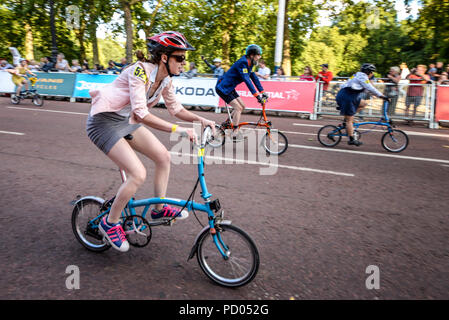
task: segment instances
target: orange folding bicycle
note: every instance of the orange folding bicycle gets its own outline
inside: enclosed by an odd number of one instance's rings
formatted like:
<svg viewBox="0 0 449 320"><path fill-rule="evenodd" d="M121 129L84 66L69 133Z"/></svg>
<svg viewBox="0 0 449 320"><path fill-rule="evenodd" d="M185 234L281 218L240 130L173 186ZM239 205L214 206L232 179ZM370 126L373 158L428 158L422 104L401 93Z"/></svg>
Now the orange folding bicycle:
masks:
<svg viewBox="0 0 449 320"><path fill-rule="evenodd" d="M231 132L236 129L239 129L244 126L253 126L256 128L265 128L266 132L261 140L261 144L269 155L281 155L288 149L288 141L286 136L281 131L272 128L272 123L268 119L266 113L266 101L263 102L262 109L262 113L260 119L256 122L244 122L240 123L236 127L232 122L232 116L230 110L231 107L226 104L226 108L228 115L228 119L220 125L216 124L216 132L207 142L211 147L216 148L220 147L225 143L226 135L226 131ZM238 142L243 141L243 139L238 139L233 141Z"/></svg>

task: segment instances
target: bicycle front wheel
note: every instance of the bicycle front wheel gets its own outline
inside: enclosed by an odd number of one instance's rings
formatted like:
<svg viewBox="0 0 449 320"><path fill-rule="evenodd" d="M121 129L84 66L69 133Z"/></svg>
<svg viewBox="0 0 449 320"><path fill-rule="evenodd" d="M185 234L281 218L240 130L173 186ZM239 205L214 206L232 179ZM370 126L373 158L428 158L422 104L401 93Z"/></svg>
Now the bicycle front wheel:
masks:
<svg viewBox="0 0 449 320"><path fill-rule="evenodd" d="M43 98L39 95L37 94L33 96L32 101L34 105L38 106L42 106L43 104Z"/></svg>
<svg viewBox="0 0 449 320"><path fill-rule="evenodd" d="M221 126L216 124L215 127L215 134L213 135L207 140L207 144L214 148L216 148L220 147L224 144L225 140L225 132Z"/></svg>
<svg viewBox="0 0 449 320"><path fill-rule="evenodd" d="M269 154L274 155L280 155L282 154L287 150L288 146L288 142L287 138L283 133L276 129L270 129L265 135L262 139L262 144L265 149Z"/></svg>
<svg viewBox="0 0 449 320"><path fill-rule="evenodd" d="M337 145L341 140L342 139L342 135L341 130L337 127L333 125L326 125L321 128L318 132L317 137L319 142L324 146L329 147L333 147Z"/></svg>
<svg viewBox="0 0 449 320"><path fill-rule="evenodd" d="M72 213L72 229L78 241L86 248L91 251L98 252L104 251L110 248L110 244L106 242L98 229L98 225L101 213L100 210L102 206L103 202L98 200L89 198L90 199L84 199L78 202L75 206ZM91 223L94 219L95 223Z"/></svg>
<svg viewBox="0 0 449 320"><path fill-rule="evenodd" d="M385 133L384 134L381 141L383 148L388 151L391 152L397 153L402 151L406 149L408 145L409 141L408 137L406 133L400 130L396 129L392 129L392 130Z"/></svg>
<svg viewBox="0 0 449 320"><path fill-rule="evenodd" d="M198 240L197 255L197 259L200 266L204 273L214 282L227 287L237 287L242 286L252 281L256 275L259 267L259 254L256 246L250 237L242 230L232 225L220 225L216 227L217 233L217 240L220 246L226 254L226 258L220 253L214 241L209 229L205 230Z"/></svg>

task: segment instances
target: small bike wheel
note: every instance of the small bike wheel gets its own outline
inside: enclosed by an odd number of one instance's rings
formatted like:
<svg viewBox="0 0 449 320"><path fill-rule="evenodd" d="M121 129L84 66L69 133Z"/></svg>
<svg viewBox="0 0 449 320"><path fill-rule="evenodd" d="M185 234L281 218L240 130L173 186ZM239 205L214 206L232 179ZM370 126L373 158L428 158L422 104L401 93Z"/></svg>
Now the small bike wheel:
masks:
<svg viewBox="0 0 449 320"><path fill-rule="evenodd" d="M16 95L11 95L11 103L15 105L19 104L20 102L20 98Z"/></svg>
<svg viewBox="0 0 449 320"><path fill-rule="evenodd" d="M288 139L283 133L276 129L271 129L266 133L262 139L262 144L265 149L269 154L274 155L280 155L284 153L287 149L288 147Z"/></svg>
<svg viewBox="0 0 449 320"><path fill-rule="evenodd" d="M72 229L78 241L86 248L91 251L98 252L104 251L110 248L110 244L105 241L98 228L98 224L102 216L100 210L104 201L93 199L84 199L76 203L72 213Z"/></svg>
<svg viewBox="0 0 449 320"><path fill-rule="evenodd" d="M256 246L250 237L242 230L232 225L216 225L217 241L227 256L226 258L220 253L215 243L211 234L210 229L206 229L199 237L197 251L197 259L200 266L203 271L211 280L220 285L227 287L237 287L242 286L252 281L258 272L259 264L259 254Z"/></svg>
<svg viewBox="0 0 449 320"><path fill-rule="evenodd" d="M34 105L38 106L42 106L43 104L43 98L39 95L37 94L33 96L32 101Z"/></svg>
<svg viewBox="0 0 449 320"><path fill-rule="evenodd" d="M215 134L213 135L207 140L207 144L214 148L216 148L220 147L224 144L225 140L225 132L221 126L217 124L215 126Z"/></svg>
<svg viewBox="0 0 449 320"><path fill-rule="evenodd" d="M400 130L396 129L392 129L392 130L385 133L384 134L381 141L383 148L388 151L391 152L397 153L402 151L406 149L408 145L409 141L409 139L406 133Z"/></svg>
<svg viewBox="0 0 449 320"><path fill-rule="evenodd" d="M360 140L362 136L362 135L359 130L354 129L353 134L354 139L356 140Z"/></svg>
<svg viewBox="0 0 449 320"><path fill-rule="evenodd" d="M340 128L337 127L333 125L326 125L321 128L318 132L317 137L319 142L324 146L329 147L333 147L337 145L340 142L342 138L342 134Z"/></svg>
<svg viewBox="0 0 449 320"><path fill-rule="evenodd" d="M123 228L126 235L127 240L132 246L139 247L144 247L149 244L151 240L152 234L151 228L148 222L144 217L137 215L130 215L124 220L123 224Z"/></svg>

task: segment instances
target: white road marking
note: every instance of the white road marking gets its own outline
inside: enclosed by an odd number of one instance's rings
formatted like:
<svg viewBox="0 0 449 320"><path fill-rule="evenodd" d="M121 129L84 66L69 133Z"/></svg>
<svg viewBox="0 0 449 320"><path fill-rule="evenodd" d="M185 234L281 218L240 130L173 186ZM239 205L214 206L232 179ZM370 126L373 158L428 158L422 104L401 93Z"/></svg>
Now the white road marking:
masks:
<svg viewBox="0 0 449 320"><path fill-rule="evenodd" d="M15 107L9 106L6 108L15 109L31 111L47 112L58 113L68 114L81 115L88 115L88 113L71 112L67 111L56 110L42 109L33 109L29 108Z"/></svg>
<svg viewBox="0 0 449 320"><path fill-rule="evenodd" d="M319 173L337 175L341 176L354 177L354 174L334 171L317 169L302 167L293 166L277 164L262 162L246 160L237 159L221 157L206 155L205 158L213 159L217 160L221 160L225 162L229 162L245 164L265 166L269 166L279 168L284 168L293 170L304 171ZM180 156L187 155L191 157L197 157L197 155L191 154L182 154L184 153L170 151L171 154Z"/></svg>
<svg viewBox="0 0 449 320"><path fill-rule="evenodd" d="M389 154L369 152L350 150L336 149L320 147L309 146L305 145L301 145L289 144L289 147L298 148L308 149L313 150L324 151L337 152L357 154L364 155L372 156L387 157L403 159L407 160L428 161L430 162L445 163L449 164L449 160L437 159L419 157L405 156L393 154Z"/></svg>
<svg viewBox="0 0 449 320"><path fill-rule="evenodd" d="M25 133L14 132L4 131L0 131L0 133L6 134L17 135L25 135Z"/></svg>

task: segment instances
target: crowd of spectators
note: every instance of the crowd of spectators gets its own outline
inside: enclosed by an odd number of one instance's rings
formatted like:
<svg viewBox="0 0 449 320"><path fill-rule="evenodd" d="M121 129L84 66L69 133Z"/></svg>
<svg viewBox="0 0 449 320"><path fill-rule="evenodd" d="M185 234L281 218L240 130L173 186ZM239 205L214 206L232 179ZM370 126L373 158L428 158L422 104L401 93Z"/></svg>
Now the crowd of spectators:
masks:
<svg viewBox="0 0 449 320"><path fill-rule="evenodd" d="M52 62L52 58L48 56L41 58L39 63L34 60L27 60L28 67L31 71L52 72L71 72L75 73L98 74L120 74L123 69L128 65L126 58L122 58L119 63L110 59L106 68L100 64L94 64L92 68L91 68L85 59L81 65L78 59L73 59L70 65L63 53L58 53L55 63ZM0 60L0 70L14 69L17 68L5 60Z"/></svg>
<svg viewBox="0 0 449 320"><path fill-rule="evenodd" d="M120 74L123 69L128 65L126 58L122 58L119 63L109 59L107 68L99 64L94 64L91 68L85 59L82 63L77 59L73 59L70 65L63 53L59 53L54 64L49 56L41 58L39 63L34 60L28 60L28 67L31 71L56 72L68 72L92 74ZM391 67L389 73L383 77L378 79L372 79L373 82L382 82L389 83L389 87L393 84L397 84L402 80L409 80L410 83L419 83L432 82L443 85L449 85L449 63L445 67L442 61L435 62L428 65L430 66L420 65L410 70L405 62L398 66ZM315 74L310 66L305 67L302 74L298 76L286 76L282 67L276 67L273 75L263 59L260 59L256 75L262 80L275 80L282 81L286 80L317 81L323 82L326 90L329 83L334 77L327 63L321 65L322 70ZM202 55L201 58L209 68L214 77L218 77L224 74L225 71L222 66L222 60L216 57L211 65ZM183 76L190 78L198 76L198 70L195 62L191 62L188 71L183 72ZM0 60L0 70L11 69L16 68L6 60ZM397 90L393 88L388 88L388 95L394 98Z"/></svg>

